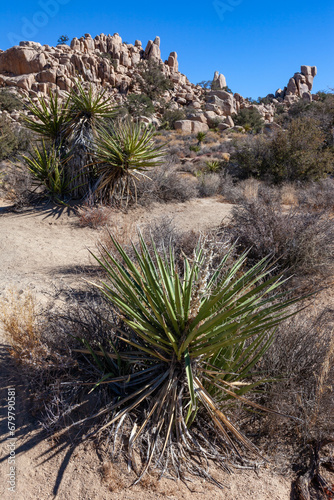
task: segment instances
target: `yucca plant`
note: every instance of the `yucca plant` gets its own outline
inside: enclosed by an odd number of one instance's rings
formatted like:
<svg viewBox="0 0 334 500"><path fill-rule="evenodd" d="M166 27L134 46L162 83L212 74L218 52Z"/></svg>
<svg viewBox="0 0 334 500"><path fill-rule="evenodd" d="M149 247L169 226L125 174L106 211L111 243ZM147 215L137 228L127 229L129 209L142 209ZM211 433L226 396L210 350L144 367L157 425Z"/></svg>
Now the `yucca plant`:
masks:
<svg viewBox="0 0 334 500"><path fill-rule="evenodd" d="M144 172L162 163L162 158L164 154L163 146L156 146L153 141L154 129L140 123L127 121L129 122L120 122L113 127L108 129L100 129L95 142L95 162L97 175L98 179L97 190L100 194L102 200L108 202L113 199L118 199L121 203L125 199L127 203L131 194L131 188L136 198L136 183L140 176L145 176Z"/></svg>
<svg viewBox="0 0 334 500"><path fill-rule="evenodd" d="M201 132L201 131L197 133L196 138L198 142L197 146L201 146L202 143L206 137L207 134L205 132Z"/></svg>
<svg viewBox="0 0 334 500"><path fill-rule="evenodd" d="M210 264L199 244L192 260L185 258L183 272L177 272L172 247L161 256L152 240L148 246L140 234L140 248L133 245L132 252L135 257L131 258L111 234L112 251L103 248L100 257L95 257L106 272L108 279L100 285L101 290L119 313L125 326L118 329L117 341L119 347L123 342L123 349L95 350L88 346L80 352L90 353L101 370L101 380L95 385L108 384L115 398L107 408L88 418L109 414L109 421L102 427L115 426L115 440L127 416L131 417L128 438L129 459L140 479L153 464L163 470L173 467L177 477L183 477L187 471L210 479L207 469L208 459L216 460L226 469L226 459L243 461L243 452L260 453L229 418L225 410L233 400L259 410L265 410L260 405L244 398L244 394L264 382L252 374L252 369L272 343L276 325L292 314L291 307L297 300L292 299L283 301L278 289L282 283L282 277L273 277L269 258L264 259L247 271L243 270L248 255L243 255L231 265L227 266L232 251L228 251L213 274L209 269ZM144 461L141 471L137 467L135 457L140 453ZM116 369L124 362L128 368L125 374Z"/></svg>
<svg viewBox="0 0 334 500"><path fill-rule="evenodd" d="M207 170L210 172L214 173L219 171L221 169L222 165L220 161L218 160L210 160L212 161L207 161L205 162Z"/></svg>
<svg viewBox="0 0 334 500"><path fill-rule="evenodd" d="M31 116L22 114L22 118L26 127L46 139L48 139L54 144L56 148L59 148L61 144L65 145L64 140L68 133L68 126L70 121L69 110L69 97L62 102L60 101L57 93L53 94L50 90L48 101L45 97L40 97L37 104L30 99L29 104L27 108Z"/></svg>
<svg viewBox="0 0 334 500"><path fill-rule="evenodd" d="M72 194L76 199L86 195L93 190L93 185L96 180L94 170L92 167L92 159L91 155L96 134L97 127L102 126L106 120L113 116L113 111L110 100L106 95L106 90L98 91L90 84L86 90L81 82L77 80L69 95L69 116L68 131L71 145L72 155L67 167L70 177L77 180L71 183Z"/></svg>
<svg viewBox="0 0 334 500"><path fill-rule="evenodd" d="M43 140L40 147L35 147L33 152L28 156L22 155L22 157L34 179L39 185L43 185L52 197L60 201L60 199L70 192L69 186L72 179L69 180L66 169L66 163L70 157L65 157L60 152L61 144L58 149L54 146L48 147Z"/></svg>

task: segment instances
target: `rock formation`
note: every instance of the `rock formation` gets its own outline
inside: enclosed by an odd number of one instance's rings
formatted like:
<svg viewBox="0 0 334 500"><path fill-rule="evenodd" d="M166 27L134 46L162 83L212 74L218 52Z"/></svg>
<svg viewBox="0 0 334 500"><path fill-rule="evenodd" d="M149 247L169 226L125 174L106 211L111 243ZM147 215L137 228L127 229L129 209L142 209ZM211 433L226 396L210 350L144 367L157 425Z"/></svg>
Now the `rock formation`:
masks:
<svg viewBox="0 0 334 500"><path fill-rule="evenodd" d="M241 109L255 107L259 111L266 123L272 123L275 112L275 105L281 102L288 106L300 98L312 100L311 92L314 78L317 72L316 67L302 66L300 73L296 73L285 89L276 92L276 96L271 95L271 103L258 105L250 102L237 93L233 94L227 90L225 76L217 71L214 75L212 89L206 92L201 86L191 84L185 75L179 73L177 53L172 51L165 63L161 60L160 37L148 41L145 50L138 39L134 44L123 43L119 34L110 35L100 34L93 39L90 34L72 40L70 45L60 45L53 47L29 41L0 52L0 86L19 91L23 96L35 99L41 95L48 96L50 91L57 91L62 98L69 91L78 77L98 88L104 88L112 101L121 105L128 92L140 92L135 82L139 63L152 60L159 64L165 76L173 82L173 89L166 92L164 98L171 110L183 109L187 111L187 119L177 121L174 128L185 133L196 133L214 127L224 130L234 126L233 115ZM14 111L10 117L16 121L20 115ZM157 112L154 121L162 117Z"/></svg>
<svg viewBox="0 0 334 500"><path fill-rule="evenodd" d="M311 92L313 87L313 82L314 78L317 74L317 68L314 66L301 66L301 71L294 74L294 75L289 81L287 87L283 88L285 90L279 89L276 92L275 97L281 101L289 105L292 104L301 98L310 102L312 101L312 96Z"/></svg>

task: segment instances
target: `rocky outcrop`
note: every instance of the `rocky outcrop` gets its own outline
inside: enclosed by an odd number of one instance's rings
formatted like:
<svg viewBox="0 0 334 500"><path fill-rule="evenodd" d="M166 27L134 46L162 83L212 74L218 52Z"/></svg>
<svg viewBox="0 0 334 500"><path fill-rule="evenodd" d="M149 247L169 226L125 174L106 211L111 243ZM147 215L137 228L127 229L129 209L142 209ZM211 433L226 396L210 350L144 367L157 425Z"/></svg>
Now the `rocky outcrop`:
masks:
<svg viewBox="0 0 334 500"><path fill-rule="evenodd" d="M289 105L292 104L301 98L310 102L312 101L312 92L314 78L317 74L317 68L314 66L307 66L303 65L305 66L301 66L301 71L294 74L294 75L289 81L286 88L277 90L275 96L280 102L284 102Z"/></svg>
<svg viewBox="0 0 334 500"><path fill-rule="evenodd" d="M226 80L225 76L223 74L219 74L219 73L217 70L214 75L213 82L213 87L218 90L220 89L221 90L225 89L227 87Z"/></svg>
<svg viewBox="0 0 334 500"><path fill-rule="evenodd" d="M139 93L137 82L138 64L153 61L158 62L164 75L172 81L173 89L165 92L164 98L170 110L185 110L187 119L177 121L175 125L176 130L186 133L206 132L210 126L222 130L234 127L233 116L244 108L256 108L268 125L274 121L275 105L282 103L288 106L300 98L312 100L312 92L313 81L317 71L316 67L302 66L300 73L296 73L290 80L286 88L277 90L276 95L270 95L269 104L254 104L237 93L233 94L227 89L225 76L216 71L209 91L190 83L186 76L180 73L177 53L172 51L165 62L161 61L160 38L149 40L144 50L141 41L136 40L134 44L124 43L118 33L111 35L101 34L93 38L87 33L82 37L73 39L70 45L59 45L55 47L28 41L4 51L0 51L0 86L15 89L25 96L35 99L40 95L48 96L50 91L57 91L62 98L70 90L78 76L96 87L104 89L112 102L122 104L128 92ZM152 120L158 123L161 116L157 111Z"/></svg>

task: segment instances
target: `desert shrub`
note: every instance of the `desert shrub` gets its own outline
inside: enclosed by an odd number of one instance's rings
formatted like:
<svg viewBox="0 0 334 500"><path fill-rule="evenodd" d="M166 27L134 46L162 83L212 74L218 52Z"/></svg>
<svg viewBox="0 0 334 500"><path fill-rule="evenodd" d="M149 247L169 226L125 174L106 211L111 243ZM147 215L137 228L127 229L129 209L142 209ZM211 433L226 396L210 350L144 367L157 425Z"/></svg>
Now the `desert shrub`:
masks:
<svg viewBox="0 0 334 500"><path fill-rule="evenodd" d="M12 92L9 91L4 89L0 89L0 111L6 111L10 113L15 110L19 111L23 109L23 103L22 99Z"/></svg>
<svg viewBox="0 0 334 500"><path fill-rule="evenodd" d="M162 122L161 127L165 129L174 129L174 125L176 121L182 120L185 119L186 115L184 110L182 109L171 110L169 109L165 109L162 116Z"/></svg>
<svg viewBox="0 0 334 500"><path fill-rule="evenodd" d="M197 183L193 176L184 176L177 172L177 166L170 161L166 161L165 164L155 169L147 174L147 177L143 177L137 185L137 199L139 204L146 205L153 201L162 202L184 202L192 198L197 198Z"/></svg>
<svg viewBox="0 0 334 500"><path fill-rule="evenodd" d="M276 182L302 180L318 180L333 171L334 161L333 152L325 145L325 136L318 123L309 117L292 120L286 131L282 130L277 132L272 138L258 137L247 138L235 144L235 151L233 158L244 175L271 179Z"/></svg>
<svg viewBox="0 0 334 500"><path fill-rule="evenodd" d="M233 118L235 125L242 126L249 131L253 131L257 133L261 132L264 126L264 121L258 110L255 108L252 109L248 108L244 108L239 111L237 115L233 115Z"/></svg>
<svg viewBox="0 0 334 500"><path fill-rule="evenodd" d="M21 164L17 162L4 162L0 167L0 188L4 197L13 203L16 209L19 209L30 204L34 200L40 196L35 190L36 188L33 184L33 178L29 171L25 168L23 168Z"/></svg>
<svg viewBox="0 0 334 500"><path fill-rule="evenodd" d="M137 82L142 93L149 97L152 101L161 98L164 93L168 90L172 89L173 85L171 81L164 74L162 70L162 66L157 62L153 60L143 62L139 63L136 67L135 81Z"/></svg>
<svg viewBox="0 0 334 500"><path fill-rule="evenodd" d="M327 178L322 180L308 184L304 184L297 187L296 192L297 198L298 196L298 201L301 206L305 206L312 209L334 211L334 178Z"/></svg>
<svg viewBox="0 0 334 500"><path fill-rule="evenodd" d="M30 140L29 135L21 128L14 128L12 124L5 118L2 115L0 118L0 161L7 159L13 158L21 152L29 150Z"/></svg>
<svg viewBox="0 0 334 500"><path fill-rule="evenodd" d="M309 275L313 273L328 274L333 269L334 259L334 228L332 222L326 213L307 213L294 208L284 212L279 202L271 199L270 195L265 198L260 196L256 201L242 202L240 206L234 207L232 222L233 226L232 233L238 245L241 250L250 249L248 256L251 264L270 254L279 259L277 266L282 269L287 269L300 275Z"/></svg>
<svg viewBox="0 0 334 500"><path fill-rule="evenodd" d="M285 119L285 126L290 120L290 122L296 119L307 118L316 121L325 136L326 143L329 147L334 145L333 129L334 123L334 94L331 92L322 93L321 91L317 95L319 100L315 100L310 103L301 99L295 103L289 108L288 113Z"/></svg>
<svg viewBox="0 0 334 500"><path fill-rule="evenodd" d="M297 457L302 451L305 455L305 444L314 441L320 441L333 436L334 424L332 417L334 410L333 388L331 382L334 375L334 342L332 330L332 311L329 306L323 309L317 308L314 312L310 310L296 316L283 325L279 327L271 349L267 351L261 360L258 367L269 378L273 377L277 381L262 395L262 402L283 413L299 418L299 421L289 419L283 423L279 418L270 419L265 423L261 417L262 438L276 434L290 446L289 454L293 453L292 461L303 460L305 465L305 457ZM268 449L272 445L267 441Z"/></svg>
<svg viewBox="0 0 334 500"><path fill-rule="evenodd" d="M140 118L138 117L143 116L150 117L154 112L154 106L151 99L147 95L141 94L130 94L127 98L125 105L124 105L130 115L134 118Z"/></svg>
<svg viewBox="0 0 334 500"><path fill-rule="evenodd" d="M220 176L216 173L203 173L203 174L199 176L198 192L200 197L209 197L214 196L219 192L220 186Z"/></svg>

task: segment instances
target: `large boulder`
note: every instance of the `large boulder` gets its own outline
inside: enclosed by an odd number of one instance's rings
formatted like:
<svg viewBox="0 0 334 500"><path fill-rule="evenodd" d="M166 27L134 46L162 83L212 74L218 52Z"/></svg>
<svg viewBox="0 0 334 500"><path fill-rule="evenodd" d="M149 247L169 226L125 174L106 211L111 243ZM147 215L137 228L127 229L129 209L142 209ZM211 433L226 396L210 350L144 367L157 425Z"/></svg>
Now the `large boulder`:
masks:
<svg viewBox="0 0 334 500"><path fill-rule="evenodd" d="M223 89L227 86L226 81L226 79L224 75L219 73L217 70L214 75L213 82L213 88L218 89Z"/></svg>
<svg viewBox="0 0 334 500"><path fill-rule="evenodd" d="M178 70L178 66L177 53L175 52L171 52L168 59L167 63L170 68L172 72L177 72Z"/></svg>
<svg viewBox="0 0 334 500"><path fill-rule="evenodd" d="M314 78L317 74L317 67L313 66L307 66L303 65L302 67L301 65L301 74L305 76L306 83L308 87L308 90L311 91L313 87L313 82Z"/></svg>
<svg viewBox="0 0 334 500"><path fill-rule="evenodd" d="M180 121L176 121L174 125L175 129L181 133L188 134L196 134L199 132L207 132L209 129L208 124L197 121L191 120L178 120Z"/></svg>
<svg viewBox="0 0 334 500"><path fill-rule="evenodd" d="M43 70L46 63L46 59L44 54L41 50L34 47L23 47L15 46L0 54L0 72L10 73L14 76L22 75L32 73L37 73Z"/></svg>

